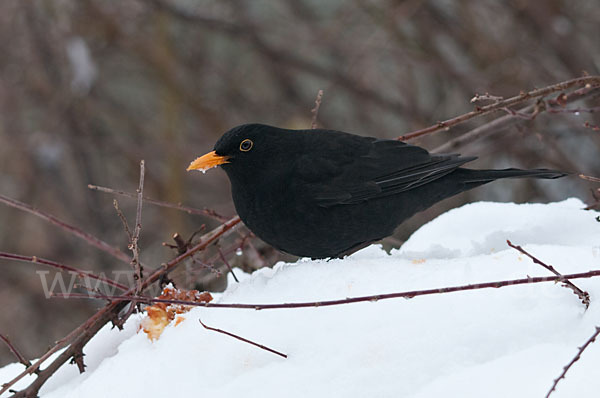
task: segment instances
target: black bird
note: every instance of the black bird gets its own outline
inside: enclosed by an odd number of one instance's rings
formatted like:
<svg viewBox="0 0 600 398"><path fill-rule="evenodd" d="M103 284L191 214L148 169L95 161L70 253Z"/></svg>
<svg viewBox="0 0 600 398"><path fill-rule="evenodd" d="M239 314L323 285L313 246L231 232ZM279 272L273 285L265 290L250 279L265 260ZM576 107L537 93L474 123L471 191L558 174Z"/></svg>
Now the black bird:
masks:
<svg viewBox="0 0 600 398"><path fill-rule="evenodd" d="M431 154L425 149L398 141L359 136L338 131L317 129L305 130L288 130L260 124L247 124L232 128L217 141L213 151L193 161L187 170L206 170L218 165L224 169L230 179L234 204L241 219L252 232L277 249L298 256L316 258L340 257L391 235L396 227L411 216L448 197L501 178L538 178L551 179L563 177L566 173L544 169L522 170L516 169L492 170L473 170L459 167L477 157L461 157L457 154Z"/></svg>

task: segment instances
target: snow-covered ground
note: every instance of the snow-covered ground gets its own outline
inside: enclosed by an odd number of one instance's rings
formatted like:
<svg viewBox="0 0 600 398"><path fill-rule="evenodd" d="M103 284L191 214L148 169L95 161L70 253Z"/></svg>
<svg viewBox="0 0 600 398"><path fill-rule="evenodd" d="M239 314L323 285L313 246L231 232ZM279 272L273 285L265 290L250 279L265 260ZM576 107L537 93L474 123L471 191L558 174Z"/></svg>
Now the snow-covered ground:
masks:
<svg viewBox="0 0 600 398"><path fill-rule="evenodd" d="M122 332L105 327L85 349L87 372L79 376L75 366L65 366L42 388L41 398L96 397L309 397L543 397L563 368L600 323L600 280L580 279L573 282L590 293L592 302L587 312L572 291L553 283L526 285L319 308L262 310L194 308L178 326L169 325L158 341L151 342L143 332L137 332L141 317L132 318ZM323 300L517 278L551 275L547 271L505 244L507 238L566 274L600 268L600 223L595 220L599 213L584 210L579 199L550 204L473 203L448 212L419 229L401 249L389 255L374 245L343 260L319 261L303 260L242 276L240 284L231 283L226 292L216 298L215 302L270 303ZM561 382L552 397L597 397L600 390L600 341L590 346ZM286 359L218 333L206 330L198 322L199 317L206 324L246 337L289 355ZM0 384L24 369L15 363L0 369Z"/></svg>

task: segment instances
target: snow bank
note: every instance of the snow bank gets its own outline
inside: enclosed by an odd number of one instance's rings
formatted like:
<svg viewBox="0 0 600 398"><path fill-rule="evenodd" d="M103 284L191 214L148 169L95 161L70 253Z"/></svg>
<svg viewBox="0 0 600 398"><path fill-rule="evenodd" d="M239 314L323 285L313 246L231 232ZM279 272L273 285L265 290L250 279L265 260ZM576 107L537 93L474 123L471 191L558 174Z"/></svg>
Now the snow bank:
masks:
<svg viewBox="0 0 600 398"><path fill-rule="evenodd" d="M79 376L74 366L65 366L41 391L42 398L94 397L153 397L174 396L247 397L442 397L543 397L553 380L600 323L600 283L594 279L574 281L577 285L591 293L592 303L587 311L571 291L553 283L520 286L318 308L253 311L246 310L195 308L179 326L169 325L159 340L150 342L143 333L136 333L141 318L132 318L123 333L105 327L85 349L88 372ZM539 204L475 203L448 212L419 229L400 250L388 255L375 245L342 260L320 261L303 260L292 264L280 264L245 276L219 297L217 302L272 303L332 299L533 276L544 276L550 273L505 244L507 238L565 273L583 272L600 266L600 224L595 219L598 213L583 210L580 200L570 199L563 202L544 205ZM592 344L560 384L553 397L596 396L600 388L600 343ZM208 325L235 333L286 353L289 357L285 359L218 333L203 329L198 318ZM0 382L5 382L23 368L15 363L0 370Z"/></svg>

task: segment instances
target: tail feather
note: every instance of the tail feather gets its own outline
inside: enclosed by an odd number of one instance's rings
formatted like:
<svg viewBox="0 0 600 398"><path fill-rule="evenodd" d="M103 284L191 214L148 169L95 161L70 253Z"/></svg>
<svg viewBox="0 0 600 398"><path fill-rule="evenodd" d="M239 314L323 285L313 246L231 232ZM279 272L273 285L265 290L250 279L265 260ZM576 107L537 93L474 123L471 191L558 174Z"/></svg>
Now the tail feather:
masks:
<svg viewBox="0 0 600 398"><path fill-rule="evenodd" d="M551 179L561 178L569 174L569 173L554 170L544 169L536 169L524 170L512 168L496 170L484 170L462 169L458 169L465 172L463 183L484 183L503 178L528 178Z"/></svg>

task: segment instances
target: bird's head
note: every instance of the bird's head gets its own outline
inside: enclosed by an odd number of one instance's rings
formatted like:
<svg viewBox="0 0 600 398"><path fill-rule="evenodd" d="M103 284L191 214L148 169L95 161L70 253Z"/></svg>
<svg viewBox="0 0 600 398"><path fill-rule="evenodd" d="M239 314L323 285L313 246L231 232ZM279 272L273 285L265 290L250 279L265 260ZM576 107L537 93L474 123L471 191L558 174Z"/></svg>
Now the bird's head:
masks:
<svg viewBox="0 0 600 398"><path fill-rule="evenodd" d="M290 148L286 145L280 145L284 141L294 140L291 135L296 135L292 132L269 126L258 124L245 124L233 128L226 132L215 144L214 150L194 160L186 170L198 170L203 172L217 166L221 166L229 175L255 173L262 169L279 165L285 156L280 148Z"/></svg>

